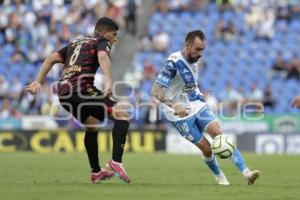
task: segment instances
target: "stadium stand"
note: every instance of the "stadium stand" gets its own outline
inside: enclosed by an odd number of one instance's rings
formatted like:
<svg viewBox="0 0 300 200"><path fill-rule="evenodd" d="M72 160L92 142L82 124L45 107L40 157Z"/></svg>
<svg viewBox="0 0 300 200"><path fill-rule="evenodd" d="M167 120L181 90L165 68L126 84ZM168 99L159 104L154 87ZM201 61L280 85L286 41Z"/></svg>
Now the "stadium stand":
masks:
<svg viewBox="0 0 300 200"><path fill-rule="evenodd" d="M154 5L154 11L149 20L146 35L142 37L139 46L140 50L135 56L132 64L133 68L124 75L124 79L130 82L137 91L134 99L137 95L141 103L151 102L150 89L155 76L170 53L180 49L183 44L183 37L189 30L201 28L205 32L207 39L207 48L201 63L201 80L199 84L202 90L213 92L215 96L214 103L219 103L228 98L237 101L246 101L252 98L267 105L264 110L268 113L292 113L298 111L290 109L290 101L295 95L300 93L299 80L300 69L298 45L300 41L300 14L298 1L289 0L271 4L264 1L246 1L240 0L230 1L186 0L182 1L170 0L155 0ZM1 2L0 13L0 107L0 118L15 117L32 114L48 114L50 104L57 104L57 96L51 94L49 99L51 85L46 84L40 94L35 97L22 92L22 87L33 79L43 59L50 52L62 46L66 42L84 34L92 32L92 25L99 16L106 15L116 19L121 25L125 22L122 12L124 1L114 1L118 3L108 3L104 0L68 0L18 1L6 0ZM49 82L59 79L60 67L56 65L48 77ZM274 66L280 57L283 69L277 70ZM227 84L232 84L232 92L225 93ZM141 115L155 113L157 111L144 110ZM145 119L138 119L144 122L152 118L144 115Z"/></svg>

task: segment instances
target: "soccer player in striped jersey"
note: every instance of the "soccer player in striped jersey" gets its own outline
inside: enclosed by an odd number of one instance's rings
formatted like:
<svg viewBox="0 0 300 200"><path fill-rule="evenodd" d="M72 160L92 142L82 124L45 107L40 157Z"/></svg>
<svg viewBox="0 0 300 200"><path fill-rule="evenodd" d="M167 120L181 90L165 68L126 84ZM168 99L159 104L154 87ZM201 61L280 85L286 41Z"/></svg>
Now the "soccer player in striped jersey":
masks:
<svg viewBox="0 0 300 200"><path fill-rule="evenodd" d="M61 105L85 126L86 131L84 141L91 169L91 181L94 183L112 177L115 173L124 181L129 184L130 180L122 164L122 158L128 130L129 126L129 115L115 100L111 98L112 92L112 85L110 63L110 57L111 45L116 42L117 38L118 26L112 19L105 17L101 17L97 22L95 27L94 34L88 35L73 41L61 49L47 57L43 63L35 81L26 87L26 90L34 94L38 92L47 74L55 63L64 63L62 76L58 84L58 92ZM107 166L108 169L101 168L99 163L97 138L98 130L97 125L98 121L104 121L107 116L114 121L114 126L112 130L113 145L112 160L108 161ZM102 69L106 85L106 91L100 91L94 87L94 77L99 65Z"/></svg>

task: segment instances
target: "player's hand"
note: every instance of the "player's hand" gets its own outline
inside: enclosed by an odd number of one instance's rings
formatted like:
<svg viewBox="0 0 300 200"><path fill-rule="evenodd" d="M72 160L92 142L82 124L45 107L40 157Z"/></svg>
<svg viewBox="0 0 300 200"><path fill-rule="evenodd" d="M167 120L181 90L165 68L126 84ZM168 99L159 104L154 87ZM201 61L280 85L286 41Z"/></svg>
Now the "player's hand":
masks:
<svg viewBox="0 0 300 200"><path fill-rule="evenodd" d="M35 81L30 84L26 86L25 87L25 91L32 93L30 94L34 94L38 93L41 87L41 84L37 81Z"/></svg>
<svg viewBox="0 0 300 200"><path fill-rule="evenodd" d="M177 115L182 118L189 115L189 113L186 108L181 105L175 104L176 105L172 106L175 111L175 115Z"/></svg>
<svg viewBox="0 0 300 200"><path fill-rule="evenodd" d="M292 102L292 107L300 108L300 96L297 96Z"/></svg>
<svg viewBox="0 0 300 200"><path fill-rule="evenodd" d="M106 85L105 94L107 97L111 97L112 95L112 81L111 80L107 80Z"/></svg>

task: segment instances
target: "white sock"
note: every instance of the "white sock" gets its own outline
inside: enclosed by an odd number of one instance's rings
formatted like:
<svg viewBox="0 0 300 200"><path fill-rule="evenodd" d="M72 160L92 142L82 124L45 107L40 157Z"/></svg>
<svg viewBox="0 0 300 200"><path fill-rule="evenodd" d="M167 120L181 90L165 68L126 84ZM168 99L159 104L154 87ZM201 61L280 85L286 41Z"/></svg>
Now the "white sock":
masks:
<svg viewBox="0 0 300 200"><path fill-rule="evenodd" d="M247 168L243 170L242 174L244 175L242 176L245 176L250 172L252 171L247 167Z"/></svg>
<svg viewBox="0 0 300 200"><path fill-rule="evenodd" d="M213 154L209 157L205 157L207 156L202 155L202 159L206 162L209 162L213 160L214 159L214 155Z"/></svg>
<svg viewBox="0 0 300 200"><path fill-rule="evenodd" d="M114 160L111 161L116 164L121 164L122 166L122 163L114 161Z"/></svg>

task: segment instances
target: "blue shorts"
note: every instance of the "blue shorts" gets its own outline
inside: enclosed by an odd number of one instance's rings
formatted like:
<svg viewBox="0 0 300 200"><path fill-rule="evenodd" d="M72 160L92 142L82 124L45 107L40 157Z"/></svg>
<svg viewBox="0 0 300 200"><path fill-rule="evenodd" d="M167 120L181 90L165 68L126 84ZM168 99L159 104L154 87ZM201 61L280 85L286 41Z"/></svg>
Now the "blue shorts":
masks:
<svg viewBox="0 0 300 200"><path fill-rule="evenodd" d="M201 140L203 136L203 132L207 127L210 123L216 120L216 118L214 114L208 106L203 107L198 113L186 119L177 121L171 122L172 124L179 132L184 138L195 144L199 143Z"/></svg>

